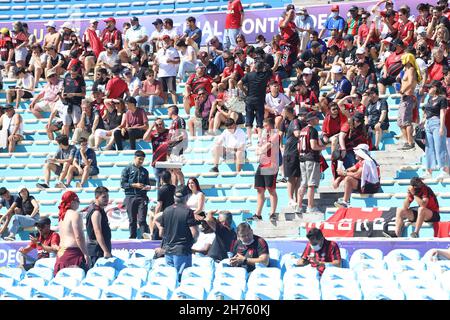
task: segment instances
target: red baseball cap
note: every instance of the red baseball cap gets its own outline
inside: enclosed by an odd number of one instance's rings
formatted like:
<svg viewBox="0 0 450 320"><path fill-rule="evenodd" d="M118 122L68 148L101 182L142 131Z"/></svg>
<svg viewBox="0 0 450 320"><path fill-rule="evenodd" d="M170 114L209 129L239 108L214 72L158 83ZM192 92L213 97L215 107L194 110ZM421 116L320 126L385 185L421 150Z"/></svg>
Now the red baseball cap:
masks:
<svg viewBox="0 0 450 320"><path fill-rule="evenodd" d="M331 7L331 11L339 11L339 5L334 5Z"/></svg>
<svg viewBox="0 0 450 320"><path fill-rule="evenodd" d="M112 17L110 17L102 21L107 22L111 22L116 23L116 20Z"/></svg>

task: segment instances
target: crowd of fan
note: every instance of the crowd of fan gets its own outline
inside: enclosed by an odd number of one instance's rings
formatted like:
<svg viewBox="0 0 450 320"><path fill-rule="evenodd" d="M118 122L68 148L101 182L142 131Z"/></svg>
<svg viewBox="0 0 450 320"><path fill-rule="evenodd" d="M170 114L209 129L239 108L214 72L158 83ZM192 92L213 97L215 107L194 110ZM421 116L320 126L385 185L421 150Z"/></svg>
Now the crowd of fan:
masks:
<svg viewBox="0 0 450 320"><path fill-rule="evenodd" d="M58 27L50 20L42 45L28 30L26 23L14 22L12 30L0 29L0 64L6 77L17 79L17 86L6 88L7 105L2 110L0 126L7 134L7 150L13 153L18 142L24 139L24 119L15 111L23 100L30 100L29 109L38 119L47 111L51 114L46 129L49 139L58 141L59 151L47 160L44 169L44 181L36 186L42 189L49 188L51 171L58 176L55 188L69 188L74 176L82 176L76 187L84 187L89 178L98 174L96 150L124 150L124 140L129 140L130 149L135 150L139 138L151 143L153 151L152 165L158 187L158 204L149 228L147 224L147 192L149 188L148 171L141 169L145 156L143 152L135 154L135 161L122 174L121 186L125 190L131 238L136 238L136 223L140 226L141 234L151 233L156 239L163 228L157 217L170 205L177 185L185 185L182 169L161 169L155 163L167 161L180 162L188 145L188 135L214 135L212 172L219 172L220 159L233 162L239 173L246 160L246 150L252 146L252 135L257 134L256 153L260 162L254 176L258 196L254 219L261 221L265 190L270 193L270 219L277 219L277 181L287 182L289 205L306 214L319 211L313 200L323 172L328 166L320 151L331 145L332 187L344 186L344 197L336 202L336 206L348 208L352 192L375 193L380 190L380 168L369 152L379 150L383 132L389 128L389 106L384 94L391 85L401 97L397 122L401 130L400 150L415 149L415 141L425 141L426 177L430 177L433 169L442 168L441 178L449 177L450 125L449 99L450 87L449 63L450 11L446 0L439 0L435 6L423 2L417 6L418 15L413 17L407 4L395 9L391 0L382 0L371 9L351 7L346 17L342 17L338 5L333 5L329 16L319 32L315 31L313 20L305 8L286 7L279 24L279 32L268 43L263 35L259 35L252 46L241 32L244 14L240 0L229 1L222 42L215 36L205 42L193 16L187 18L185 28L175 28L172 19L156 19L151 33L134 17L117 30L115 18L104 19L105 27L100 32L98 20L93 19L82 35L68 21ZM403 209L399 209L398 216L417 222L413 236L417 236L423 221L439 221L439 206L433 192L419 181L413 180ZM204 210L204 195L197 180L191 178L187 183L190 195L188 205L198 217ZM169 129L159 117L150 125L148 119L158 106L169 103L168 113L171 123ZM187 123L179 114L177 87L185 81L182 104L189 119ZM28 194L30 213L35 222L39 217L36 205ZM420 209L408 209L415 197L420 201ZM28 226L33 222L15 219L17 225ZM48 82L35 94L42 77ZM94 79L93 86L87 90L85 79ZM305 193L308 199L306 209L302 206ZM400 221L396 235L402 235ZM333 86L326 93L320 91L328 86ZM15 239L15 228L8 237ZM11 216L19 204L9 211Z"/></svg>

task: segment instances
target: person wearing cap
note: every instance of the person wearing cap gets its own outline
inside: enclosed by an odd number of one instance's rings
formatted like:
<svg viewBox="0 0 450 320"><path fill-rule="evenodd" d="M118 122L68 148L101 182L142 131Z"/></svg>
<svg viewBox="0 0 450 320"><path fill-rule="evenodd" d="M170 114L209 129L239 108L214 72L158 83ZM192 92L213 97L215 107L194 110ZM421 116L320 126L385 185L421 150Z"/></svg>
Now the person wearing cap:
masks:
<svg viewBox="0 0 450 320"><path fill-rule="evenodd" d="M371 130L375 132L375 141L373 145L373 150L379 150L379 145L384 130L388 130L389 126L388 111L388 105L386 99L380 99L378 95L378 90L375 88L369 88L363 95L366 107L365 118L365 122Z"/></svg>
<svg viewBox="0 0 450 320"><path fill-rule="evenodd" d="M54 21L49 21L44 25L46 28L47 32L44 37L43 46L43 47L45 51L48 47L52 46L57 49L61 48L60 47L60 43L62 39L61 34L56 30L56 26Z"/></svg>
<svg viewBox="0 0 450 320"><path fill-rule="evenodd" d="M341 37L343 33L345 28L346 22L339 14L339 5L332 5L331 10L331 14L326 20L322 27L323 27L320 32L319 34L319 38L323 38L324 35L326 31L330 31L334 29L335 29L340 33Z"/></svg>
<svg viewBox="0 0 450 320"><path fill-rule="evenodd" d="M358 144L353 150L358 162L353 166L345 170L339 169L337 170L338 176L333 183L333 187L337 188L342 182L344 186L344 197L335 202L335 206L345 208L349 207L351 195L353 191L363 194L371 194L379 192L380 188L380 165L369 155L369 146L366 144Z"/></svg>
<svg viewBox="0 0 450 320"><path fill-rule="evenodd" d="M48 217L46 218L42 218L34 224L38 232L30 235L30 243L26 247L22 247L17 250L21 254L19 257L20 263L20 267L27 271L35 266L36 261L40 259L54 257L59 249L60 239L59 234L51 229L51 221ZM27 254L31 252L36 249L37 251L37 258L33 258Z"/></svg>
<svg viewBox="0 0 450 320"><path fill-rule="evenodd" d="M363 96L359 93L354 93L353 95L347 96L343 98L338 101L338 105L341 111L346 117L351 118L352 116L358 112L365 115L366 107L361 103L362 97Z"/></svg>
<svg viewBox="0 0 450 320"><path fill-rule="evenodd" d="M88 75L94 68L97 60L101 52L105 50L104 46L100 39L100 33L98 29L98 19L91 19L89 26L85 31L82 37L82 42L84 51L80 59L83 63L86 75Z"/></svg>
<svg viewBox="0 0 450 320"><path fill-rule="evenodd" d="M166 208L163 212L159 221L155 222L158 227L159 233L163 240L163 248L165 251L165 260L168 265L175 268L180 276L184 269L192 266L192 247L198 238L199 232L198 228L200 217L194 214L194 211L186 205L189 193L188 187L184 186L178 186L175 192L174 199L174 204Z"/></svg>
<svg viewBox="0 0 450 320"><path fill-rule="evenodd" d="M209 129L211 119L210 116L212 107L216 99L214 95L207 91L205 87L200 87L195 95L194 102L195 111L194 116L188 121L188 125L191 136L195 136L196 132L195 127L200 127L201 134Z"/></svg>
<svg viewBox="0 0 450 320"><path fill-rule="evenodd" d="M57 76L59 76L63 75L66 71L68 64L68 62L66 58L60 53L58 53L56 47L55 47L51 45L47 47L46 48L46 53L45 72L45 76L49 71L53 70L52 71L56 72Z"/></svg>
<svg viewBox="0 0 450 320"><path fill-rule="evenodd" d="M297 267L302 267L308 265L314 268L316 268L321 276L328 266L333 267L342 267L342 261L339 247L337 243L326 239L320 229L315 228L311 228L306 235L308 242L300 258L295 265Z"/></svg>
<svg viewBox="0 0 450 320"><path fill-rule="evenodd" d="M300 130L304 128L307 124L305 120L305 117L308 111L303 107L299 109L298 119L295 114L295 110L293 106L286 106L283 111L283 115L284 121L282 122L281 131L286 141L283 150L283 178L276 182L287 182L287 191L289 199L288 206L293 207L297 206L297 193L299 185L300 173L299 153L297 147Z"/></svg>
<svg viewBox="0 0 450 320"><path fill-rule="evenodd" d="M97 74L99 69L101 68L105 68L106 70L111 71L114 66L117 65L120 61L117 52L113 43L108 43L105 45L106 51L102 51L99 55L97 60L94 72L94 80L97 80Z"/></svg>
<svg viewBox="0 0 450 320"><path fill-rule="evenodd" d="M156 53L159 49L163 47L162 39L163 33L163 22L161 19L157 18L156 20L152 22L152 24L155 28L155 29L151 34L149 38L149 40L152 46L152 52Z"/></svg>
<svg viewBox="0 0 450 320"><path fill-rule="evenodd" d="M14 106L10 105L7 105L3 108L5 112L0 118L0 127L3 132L7 138L5 138L8 150L11 153L15 151L15 148L18 142L24 139L23 124L23 119L21 115L15 112Z"/></svg>
<svg viewBox="0 0 450 320"><path fill-rule="evenodd" d="M429 86L429 98L424 107L423 118L422 123L425 122L426 143L425 146L426 168L427 172L423 178L431 178L433 169L438 168L442 170L442 172L438 178L449 178L449 157L446 146L447 130L445 123L445 115L448 104L446 94L446 90L441 81L434 80Z"/></svg>
<svg viewBox="0 0 450 320"><path fill-rule="evenodd" d="M319 119L315 111L309 111L306 118L308 125L300 131L298 146L299 154L301 178L300 186L298 191L297 200L297 204L301 209L305 192L307 191L307 201L308 199L306 213L319 212L318 208L315 207L314 196L315 189L319 187L321 176L320 161L321 153L326 147L320 144L318 131L314 128L319 124Z"/></svg>
<svg viewBox="0 0 450 320"><path fill-rule="evenodd" d="M301 54L300 59L304 62L306 66L312 69L313 68L323 69L325 57L325 55L321 50L321 46L319 42L317 41L313 41L312 40L310 49L308 49Z"/></svg>
<svg viewBox="0 0 450 320"><path fill-rule="evenodd" d="M312 18L308 13L306 8L304 7L299 7L296 15L297 15L294 21L296 26L299 33L300 38L299 53L301 53L305 51L307 44L309 40L310 34L313 29L314 25L314 22Z"/></svg>
<svg viewBox="0 0 450 320"><path fill-rule="evenodd" d="M210 60L210 55L205 51L199 51L198 55L199 61L199 65L202 64L205 66L205 74L212 79L213 79L214 83L219 80L220 71L219 71L218 67L214 64L212 60Z"/></svg>
<svg viewBox="0 0 450 320"><path fill-rule="evenodd" d="M59 93L62 89L62 82L56 75L55 71L52 70L47 73L47 82L40 93L32 100L29 107L34 116L39 119L43 118L42 112L50 112L54 109L55 104L59 99Z"/></svg>
<svg viewBox="0 0 450 320"><path fill-rule="evenodd" d="M242 4L240 0L229 0L228 3L227 12L225 20L225 27L223 35L223 44L225 50L229 50L234 49L237 45L236 38L240 32L240 30L244 21L244 12Z"/></svg>
<svg viewBox="0 0 450 320"><path fill-rule="evenodd" d="M344 32L347 36L348 35L356 36L362 23L362 19L360 15L359 16L359 11L357 6L352 6L349 10L348 18L347 19L345 25Z"/></svg>
<svg viewBox="0 0 450 320"><path fill-rule="evenodd" d="M140 25L138 17L131 17L130 22L131 26L123 36L124 44L123 49L118 53L122 63L128 63L128 58L131 54L130 48L138 46L138 47L142 47L149 39L145 26Z"/></svg>
<svg viewBox="0 0 450 320"><path fill-rule="evenodd" d="M69 188L72 181L75 176L81 176L80 180L76 184L76 188L83 188L87 181L89 177L97 176L99 173L99 169L97 165L97 160L95 151L89 147L88 139L82 136L78 140L80 147L75 153L75 156L71 166L69 167L66 179L65 187ZM93 141L93 134L92 139Z"/></svg>
<svg viewBox="0 0 450 320"><path fill-rule="evenodd" d="M186 27L187 27L184 31L184 33L181 39L187 40L185 39L189 38L192 39L197 45L199 50L201 45L202 35L202 30L196 26L196 19L191 16L186 19Z"/></svg>
<svg viewBox="0 0 450 320"><path fill-rule="evenodd" d="M400 73L403 67L401 61L401 59L404 53L404 42L396 38L392 43L394 50L388 57L385 62L382 69L381 73L381 77L378 84L378 87L380 95L384 95L386 91L386 87L391 85L397 81L396 78Z"/></svg>
<svg viewBox="0 0 450 320"><path fill-rule="evenodd" d="M230 250L232 257L228 260L231 267L242 267L246 269L248 273L249 273L255 270L257 265L261 265L265 267L269 266L270 256L268 243L262 237L255 235L249 223L243 222L237 226L236 230L237 238L231 243Z"/></svg>
<svg viewBox="0 0 450 320"><path fill-rule="evenodd" d="M104 20L103 20L106 24L106 25L105 29L101 32L100 39L103 45L107 48L109 43L113 44L113 48L112 48L117 54L121 49L122 51L122 34L116 27L116 20L112 17L110 17Z"/></svg>
<svg viewBox="0 0 450 320"><path fill-rule="evenodd" d="M123 98L126 94L127 96L130 94L129 89L127 84L121 77L121 67L119 66L116 66L111 69L113 77L107 82L105 89L106 90L105 95L108 99L114 99Z"/></svg>
<svg viewBox="0 0 450 320"><path fill-rule="evenodd" d="M173 42L174 43L178 42L182 36L181 32L179 31L177 27L174 27L174 24L173 19L169 18L165 18L163 21L163 27L164 27L162 35L168 35Z"/></svg>
<svg viewBox="0 0 450 320"><path fill-rule="evenodd" d="M371 72L369 64L367 60L363 59L358 61L357 66L357 74L352 82L352 89L351 93L353 94L357 93L362 95L370 88L377 88L377 81L376 74Z"/></svg>
<svg viewBox="0 0 450 320"><path fill-rule="evenodd" d="M333 101L337 102L341 99L347 96L351 93L352 86L350 81L346 77L343 73L343 69L341 65L336 64L332 66L330 71L335 82L332 90L325 96L319 97L319 101L323 109L328 109L328 104Z"/></svg>
<svg viewBox="0 0 450 320"><path fill-rule="evenodd" d="M122 122L118 128L121 130L114 131L114 140L116 144L117 150L123 150L123 140L128 139L130 140L130 150L136 150L136 139L142 139L144 134L148 128L148 120L144 109L137 107L137 100L133 97L129 96L124 100L128 109L125 115L122 119Z"/></svg>
<svg viewBox="0 0 450 320"><path fill-rule="evenodd" d="M26 187L21 187L17 198L13 204L10 207L4 216L0 220L0 224L4 222L2 227L0 229L0 234L3 234L8 227L11 222L11 226L9 229L9 235L3 239L9 241L14 241L19 229L24 228L33 227L40 218L39 211L39 205L37 201L30 193ZM16 208L20 209L20 214L16 214Z"/></svg>
<svg viewBox="0 0 450 320"><path fill-rule="evenodd" d="M178 52L172 45L172 41L169 35L165 34L162 38L163 44L163 48L159 49L156 54L155 63L159 67L157 76L162 83L165 104L168 100L168 94L170 93L172 99L172 103L176 104L178 100L176 92L176 78L180 61L180 56Z"/></svg>

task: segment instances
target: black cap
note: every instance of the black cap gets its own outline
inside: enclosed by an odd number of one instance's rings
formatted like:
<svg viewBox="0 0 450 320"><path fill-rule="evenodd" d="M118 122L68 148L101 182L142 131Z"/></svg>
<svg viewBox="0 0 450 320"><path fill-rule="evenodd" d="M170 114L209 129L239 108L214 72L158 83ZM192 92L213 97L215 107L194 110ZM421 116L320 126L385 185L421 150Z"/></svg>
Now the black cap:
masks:
<svg viewBox="0 0 450 320"><path fill-rule="evenodd" d="M296 62L295 62L293 66L294 68L298 68L303 70L306 67L304 62L300 60Z"/></svg>
<svg viewBox="0 0 450 320"><path fill-rule="evenodd" d="M307 122L311 121L315 119L318 119L317 113L315 111L312 111L308 112L306 116L306 120Z"/></svg>
<svg viewBox="0 0 450 320"><path fill-rule="evenodd" d="M353 120L357 120L362 123L363 121L364 123L364 115L362 113L358 112L356 112L352 117Z"/></svg>
<svg viewBox="0 0 450 320"><path fill-rule="evenodd" d="M133 97L131 96L129 96L125 98L124 101L126 103L131 103L135 105L137 104L137 100Z"/></svg>
<svg viewBox="0 0 450 320"><path fill-rule="evenodd" d="M377 94L378 96L378 89L375 87L370 87L372 88L368 88L365 92L365 93L370 94Z"/></svg>
<svg viewBox="0 0 450 320"><path fill-rule="evenodd" d="M320 43L317 41L312 41L311 46L311 48L315 48L320 47Z"/></svg>
<svg viewBox="0 0 450 320"><path fill-rule="evenodd" d="M342 40L345 40L352 41L353 43L354 39L353 35L349 34L348 34L342 38L344 39Z"/></svg>
<svg viewBox="0 0 450 320"><path fill-rule="evenodd" d="M3 108L4 110L13 109L14 109L14 106L11 104L6 104Z"/></svg>
<svg viewBox="0 0 450 320"><path fill-rule="evenodd" d="M307 115L309 111L308 110L306 107L300 107L298 112L298 116L303 116Z"/></svg>
<svg viewBox="0 0 450 320"><path fill-rule="evenodd" d="M36 221L35 226L40 227L42 227L46 225L50 226L51 224L51 220L47 217L45 218L41 218L37 223Z"/></svg>
<svg viewBox="0 0 450 320"><path fill-rule="evenodd" d="M153 25L162 24L163 24L163 21L162 20L158 18L159 19L157 19L153 22L152 23Z"/></svg>
<svg viewBox="0 0 450 320"><path fill-rule="evenodd" d="M139 19L135 16L134 16L129 20L132 21L139 21Z"/></svg>
<svg viewBox="0 0 450 320"><path fill-rule="evenodd" d="M189 194L189 190L187 186L178 186L175 192L175 197L180 198L187 196Z"/></svg>
<svg viewBox="0 0 450 320"><path fill-rule="evenodd" d="M349 10L350 12L354 11L358 11L360 9L356 6L352 6Z"/></svg>
<svg viewBox="0 0 450 320"><path fill-rule="evenodd" d="M403 41L401 39L397 38L393 40L392 43L395 46L399 46L403 47L405 46Z"/></svg>

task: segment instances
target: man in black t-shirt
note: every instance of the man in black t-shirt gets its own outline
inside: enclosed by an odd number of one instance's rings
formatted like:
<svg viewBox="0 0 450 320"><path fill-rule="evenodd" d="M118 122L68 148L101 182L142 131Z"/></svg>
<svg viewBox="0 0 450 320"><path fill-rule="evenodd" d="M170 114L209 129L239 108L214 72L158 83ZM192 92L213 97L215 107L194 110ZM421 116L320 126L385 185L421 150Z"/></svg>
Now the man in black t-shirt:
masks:
<svg viewBox="0 0 450 320"><path fill-rule="evenodd" d="M237 238L235 231L231 228L232 222L232 216L231 212L227 211L223 211L219 212L218 220L214 218L213 214L218 211L209 211L207 215L205 220L208 224L211 229L215 231L215 238L208 252L208 256L212 258L216 261L220 261L227 258L227 252L229 252L231 245Z"/></svg>
<svg viewBox="0 0 450 320"><path fill-rule="evenodd" d="M106 91L106 86L109 80L108 73L107 69L103 68L101 68L97 71L96 78L97 76L97 80L95 80L92 87L92 91L97 92L101 92L105 93Z"/></svg>
<svg viewBox="0 0 450 320"><path fill-rule="evenodd" d="M311 44L311 49L309 49L302 53L300 59L304 62L306 66L312 69L312 68L316 68L323 69L324 54L321 51L320 47L320 43L314 40Z"/></svg>
<svg viewBox="0 0 450 320"><path fill-rule="evenodd" d="M194 216L194 211L187 206L186 203L188 195L188 188L185 186L179 186L175 193L174 200L174 204L164 210L160 223L156 222L160 231L160 236L163 238L166 263L170 266L175 267L179 275L181 275L184 268L189 268L192 264L192 246L199 234L198 223Z"/></svg>
<svg viewBox="0 0 450 320"><path fill-rule="evenodd" d="M383 130L387 130L389 128L388 109L388 105L386 99L379 99L377 88L369 88L364 94L368 99L363 100L368 102L366 106L365 115L365 122L371 130L375 131L375 139L374 150L378 150L379 144L381 140Z"/></svg>
<svg viewBox="0 0 450 320"><path fill-rule="evenodd" d="M349 66L353 66L357 61L356 53L357 47L353 45L354 41L354 39L353 35L347 35L343 37L345 47L344 48L340 54L340 62L342 62L346 65Z"/></svg>
<svg viewBox="0 0 450 320"><path fill-rule="evenodd" d="M230 259L230 265L234 267L244 267L249 272L253 271L258 263L268 266L269 264L269 250L267 242L262 238L253 234L253 231L249 224L244 222L238 225L237 230L237 239L233 241L230 250L233 255Z"/></svg>
<svg viewBox="0 0 450 320"><path fill-rule="evenodd" d="M272 75L272 70L266 70L264 62L258 61L255 65L255 71L249 72L239 81L238 86L247 95L245 99L246 111L246 124L248 140L247 141L247 146L251 145L251 138L253 123L256 115L257 126L258 131L262 130L264 117L264 108L266 92L265 89Z"/></svg>
<svg viewBox="0 0 450 320"><path fill-rule="evenodd" d="M171 179L172 179L170 171L164 171L160 177L162 185L157 192L157 204L154 213L153 218L150 222L150 230L152 231L151 240L162 240L159 236L159 230L156 224L155 225L155 220L161 221L161 216L163 211L168 207L174 204L175 186L171 184Z"/></svg>

